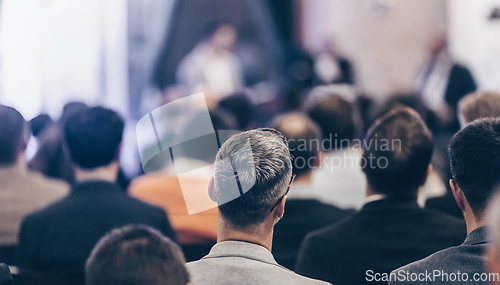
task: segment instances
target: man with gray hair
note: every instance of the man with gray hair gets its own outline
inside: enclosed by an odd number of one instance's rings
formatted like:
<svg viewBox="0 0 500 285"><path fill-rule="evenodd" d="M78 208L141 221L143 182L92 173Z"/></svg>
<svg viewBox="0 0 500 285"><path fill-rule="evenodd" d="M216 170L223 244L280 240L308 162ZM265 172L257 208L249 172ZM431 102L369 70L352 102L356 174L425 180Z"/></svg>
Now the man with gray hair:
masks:
<svg viewBox="0 0 500 285"><path fill-rule="evenodd" d="M286 198L293 177L291 159L286 140L278 131L271 129L258 129L235 135L226 141L219 151L216 157L214 177L209 184L209 192L211 199L218 203L219 216L218 225L218 243L213 247L208 255L197 261L188 263L187 267L190 272L193 284L329 284L301 276L277 264L271 252L274 226L283 217Z"/></svg>
<svg viewBox="0 0 500 285"><path fill-rule="evenodd" d="M500 117L500 92L491 90L484 90L468 94L459 101L458 108L458 118L462 129L467 124L477 119L482 118L495 118Z"/></svg>

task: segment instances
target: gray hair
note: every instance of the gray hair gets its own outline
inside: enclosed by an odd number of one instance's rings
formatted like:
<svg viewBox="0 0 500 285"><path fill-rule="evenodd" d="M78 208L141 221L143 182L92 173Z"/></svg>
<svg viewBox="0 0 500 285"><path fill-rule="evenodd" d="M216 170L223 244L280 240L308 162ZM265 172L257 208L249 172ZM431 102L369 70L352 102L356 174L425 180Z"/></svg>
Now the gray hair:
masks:
<svg viewBox="0 0 500 285"><path fill-rule="evenodd" d="M482 90L467 95L460 100L458 106L458 115L460 123L462 128L469 123L477 119L484 118L493 118L500 117L500 92L492 90Z"/></svg>
<svg viewBox="0 0 500 285"><path fill-rule="evenodd" d="M215 194L221 215L234 227L241 228L261 223L269 214L270 209L286 191L292 175L291 158L284 135L273 129L257 129L234 135L223 144L216 157L214 178Z"/></svg>

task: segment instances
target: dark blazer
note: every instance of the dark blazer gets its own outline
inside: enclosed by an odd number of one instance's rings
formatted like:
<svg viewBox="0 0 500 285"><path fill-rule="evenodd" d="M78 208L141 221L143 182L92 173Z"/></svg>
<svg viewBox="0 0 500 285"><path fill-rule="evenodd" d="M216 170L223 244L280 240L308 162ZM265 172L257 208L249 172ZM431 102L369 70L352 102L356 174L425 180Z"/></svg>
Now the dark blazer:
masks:
<svg viewBox="0 0 500 285"><path fill-rule="evenodd" d="M103 181L91 181L75 185L67 197L45 208L30 214L22 221L18 249L16 255L16 265L24 269L28 269L50 274L80 274L84 272L85 261L100 238L113 229L132 224L144 224L157 229L170 238L175 240L173 231L170 225L164 210L144 203L128 196L114 184Z"/></svg>
<svg viewBox="0 0 500 285"><path fill-rule="evenodd" d="M2 263L0 265L0 285L12 285L13 283L13 279L8 266L6 264Z"/></svg>
<svg viewBox="0 0 500 285"><path fill-rule="evenodd" d="M371 270L375 273L388 273L401 266L420 259L441 249L460 244L466 236L465 222L455 218L441 213L420 208L414 199L388 198L367 203L358 213L331 226L309 234L301 247L297 261L296 272L305 276L326 281L337 285L370 284L387 284L387 282L367 282L367 271Z"/></svg>
<svg viewBox="0 0 500 285"><path fill-rule="evenodd" d="M313 199L287 199L285 206L285 214L281 220L277 223L274 229L272 252L277 263L289 269L293 270L300 245L306 235L313 231L334 223L354 213L354 211L350 211L342 210L334 206L321 203L320 201Z"/></svg>
<svg viewBox="0 0 500 285"><path fill-rule="evenodd" d="M456 276L459 271L462 280L466 278L471 282L455 282L466 284L488 284L487 282L483 282L474 275L486 272L483 263L483 253L486 249L488 241L486 227L481 227L471 232L463 243L459 246L448 248L433 254L421 260L412 263L398 269L393 272L392 277L388 284L409 284L404 279L408 278L407 272L416 276L420 275L420 280L410 282L413 284L450 284L454 282L446 282L446 278L454 278L450 276L453 272ZM439 270L439 275L433 270ZM449 274L446 277L444 273Z"/></svg>
<svg viewBox="0 0 500 285"><path fill-rule="evenodd" d="M452 106L456 106L459 100L468 93L476 91L477 87L472 75L468 69L464 66L457 64L453 64L452 69L451 69L447 86L445 93L445 101Z"/></svg>

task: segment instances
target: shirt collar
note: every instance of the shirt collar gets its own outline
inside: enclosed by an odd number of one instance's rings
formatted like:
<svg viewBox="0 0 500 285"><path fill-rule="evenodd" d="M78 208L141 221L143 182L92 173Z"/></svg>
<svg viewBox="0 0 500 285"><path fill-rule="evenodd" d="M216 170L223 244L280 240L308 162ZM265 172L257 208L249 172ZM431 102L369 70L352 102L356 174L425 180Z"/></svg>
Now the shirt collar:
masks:
<svg viewBox="0 0 500 285"><path fill-rule="evenodd" d="M123 193L117 185L108 181L102 180L86 180L88 181L79 182L73 186L71 191L71 195L76 194L88 194L93 193L91 194L102 193Z"/></svg>
<svg viewBox="0 0 500 285"><path fill-rule="evenodd" d="M213 246L209 254L202 259L225 257L241 257L254 260L271 264L277 264L272 254L269 250L264 247L260 245L248 242L240 241L226 241L222 242L219 242Z"/></svg>
<svg viewBox="0 0 500 285"><path fill-rule="evenodd" d="M489 230L488 226L484 226L476 229L469 233L466 238L462 245L471 245L485 243L489 242L490 240L488 236L488 232Z"/></svg>
<svg viewBox="0 0 500 285"><path fill-rule="evenodd" d="M366 198L364 203L365 205L371 202L372 202L385 199L387 198L387 196L382 194L373 194L375 195L371 195Z"/></svg>
<svg viewBox="0 0 500 285"><path fill-rule="evenodd" d="M368 202L362 207L361 212L374 211L400 210L403 209L420 209L415 197L411 196L386 196L381 199L377 199L374 201Z"/></svg>

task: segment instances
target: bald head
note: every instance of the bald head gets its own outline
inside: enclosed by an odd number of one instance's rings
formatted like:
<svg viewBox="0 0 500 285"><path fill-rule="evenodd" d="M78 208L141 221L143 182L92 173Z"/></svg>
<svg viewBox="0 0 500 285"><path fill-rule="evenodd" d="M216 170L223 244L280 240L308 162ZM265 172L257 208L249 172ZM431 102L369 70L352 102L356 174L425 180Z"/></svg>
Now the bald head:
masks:
<svg viewBox="0 0 500 285"><path fill-rule="evenodd" d="M500 92L489 90L480 91L469 94L461 99L459 102L459 117L460 123L462 128L469 123L477 119L482 118L495 118L500 117Z"/></svg>
<svg viewBox="0 0 500 285"><path fill-rule="evenodd" d="M300 176L309 172L315 164L315 162L318 153L321 136L321 131L317 124L307 116L301 113L288 113L277 117L273 122L271 126L283 134L287 139L289 150L293 157L293 173Z"/></svg>
<svg viewBox="0 0 500 285"><path fill-rule="evenodd" d="M24 137L26 126L24 118L18 111L11 107L0 105L0 166L4 166L11 165L15 163L20 152L25 149L25 144Z"/></svg>

